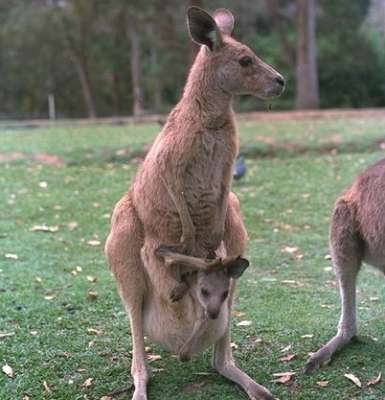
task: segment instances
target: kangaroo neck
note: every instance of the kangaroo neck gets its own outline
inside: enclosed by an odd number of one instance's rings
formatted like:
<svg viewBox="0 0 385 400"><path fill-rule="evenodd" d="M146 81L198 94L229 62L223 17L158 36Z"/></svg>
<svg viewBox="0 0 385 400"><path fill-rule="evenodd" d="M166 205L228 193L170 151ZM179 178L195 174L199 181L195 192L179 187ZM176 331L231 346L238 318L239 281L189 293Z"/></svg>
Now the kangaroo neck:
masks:
<svg viewBox="0 0 385 400"><path fill-rule="evenodd" d="M183 113L190 118L199 118L203 126L209 129L216 129L226 125L232 117L232 95L224 91L218 84L217 71L215 64L215 60L212 60L213 55L207 54L209 50L203 47L198 54L189 74L181 101Z"/></svg>

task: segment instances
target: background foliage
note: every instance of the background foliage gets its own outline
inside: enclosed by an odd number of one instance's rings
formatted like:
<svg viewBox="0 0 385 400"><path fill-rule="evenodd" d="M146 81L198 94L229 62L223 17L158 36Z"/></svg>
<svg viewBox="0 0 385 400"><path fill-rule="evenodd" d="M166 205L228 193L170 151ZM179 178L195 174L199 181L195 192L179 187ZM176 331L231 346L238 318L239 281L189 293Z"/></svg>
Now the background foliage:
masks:
<svg viewBox="0 0 385 400"><path fill-rule="evenodd" d="M286 95L274 104L274 108L293 108L295 96L295 53L296 41L295 0L276 0L280 20L275 22L270 8L274 1L232 0L193 1L159 0L138 1L134 0L14 0L0 3L0 117L47 117L47 95L52 92L55 96L57 112L60 117L128 115L133 109L132 32L136 32L140 53L139 60L141 95L145 112L166 111L178 100L191 60L191 47L185 24L185 10L194 2L210 10L220 7L227 7L233 11L237 21L235 36L249 45L260 55L279 70L289 80ZM385 43L380 23L367 22L371 3L382 3L377 0L338 0L319 0L317 7L317 36L320 101L321 107L368 107L385 105ZM266 107L252 98L239 99L237 107L244 111Z"/></svg>

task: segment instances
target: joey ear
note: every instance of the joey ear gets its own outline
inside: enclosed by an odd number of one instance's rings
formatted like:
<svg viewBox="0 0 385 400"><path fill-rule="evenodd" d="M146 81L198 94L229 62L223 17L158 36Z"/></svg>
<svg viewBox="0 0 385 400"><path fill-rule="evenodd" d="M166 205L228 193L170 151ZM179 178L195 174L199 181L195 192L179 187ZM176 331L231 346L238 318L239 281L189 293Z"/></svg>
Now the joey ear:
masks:
<svg viewBox="0 0 385 400"><path fill-rule="evenodd" d="M238 257L239 258L235 259L233 263L227 267L227 273L228 277L235 279L238 279L249 266L249 262L248 260L244 258Z"/></svg>
<svg viewBox="0 0 385 400"><path fill-rule="evenodd" d="M234 27L234 17L232 13L228 10L224 8L219 8L221 9L217 9L213 14L213 17L219 29L223 34L230 35L232 34Z"/></svg>
<svg viewBox="0 0 385 400"><path fill-rule="evenodd" d="M201 45L206 45L212 52L215 48L219 47L222 42L221 34L217 25L215 21L207 12L202 9L198 7L190 7L187 12L187 23L190 35L193 41Z"/></svg>

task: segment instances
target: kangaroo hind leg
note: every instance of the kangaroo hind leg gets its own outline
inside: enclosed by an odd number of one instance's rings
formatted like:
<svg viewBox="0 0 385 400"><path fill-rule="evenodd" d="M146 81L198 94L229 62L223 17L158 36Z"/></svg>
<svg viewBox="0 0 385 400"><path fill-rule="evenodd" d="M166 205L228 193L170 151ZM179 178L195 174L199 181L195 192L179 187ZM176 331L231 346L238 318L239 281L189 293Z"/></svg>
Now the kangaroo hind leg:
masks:
<svg viewBox="0 0 385 400"><path fill-rule="evenodd" d="M145 359L143 323L143 305L146 292L146 282L143 265L140 252L144 241L142 225L135 211L129 193L118 202L113 213L111 230L106 242L105 253L115 278L120 296L127 312L130 321L133 350L133 356L131 368L131 373L134 381L135 389L132 400L147 400L147 384L149 377Z"/></svg>

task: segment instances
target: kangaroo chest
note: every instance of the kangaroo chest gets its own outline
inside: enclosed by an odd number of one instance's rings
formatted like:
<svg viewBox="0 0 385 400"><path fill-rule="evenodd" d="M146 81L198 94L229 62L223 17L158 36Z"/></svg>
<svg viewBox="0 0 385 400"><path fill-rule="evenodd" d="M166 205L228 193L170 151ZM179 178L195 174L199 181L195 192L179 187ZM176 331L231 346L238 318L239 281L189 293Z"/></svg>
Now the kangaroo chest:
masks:
<svg viewBox="0 0 385 400"><path fill-rule="evenodd" d="M215 211L222 203L224 193L228 188L230 184L231 172L236 150L233 140L227 135L220 132L209 135L198 135L192 152L189 158L183 178L184 196L194 223L197 228L204 226L210 223L210 219L214 217Z"/></svg>

